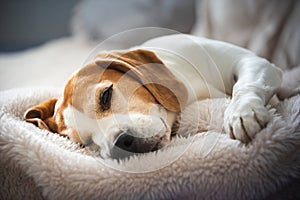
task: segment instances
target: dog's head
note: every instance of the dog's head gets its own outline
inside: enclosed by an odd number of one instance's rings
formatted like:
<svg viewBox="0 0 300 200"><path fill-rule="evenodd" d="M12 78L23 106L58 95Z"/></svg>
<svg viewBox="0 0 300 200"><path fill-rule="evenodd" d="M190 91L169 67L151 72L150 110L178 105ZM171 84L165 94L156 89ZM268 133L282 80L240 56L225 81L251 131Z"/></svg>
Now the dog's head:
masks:
<svg viewBox="0 0 300 200"><path fill-rule="evenodd" d="M166 67L163 63L153 52L145 50L132 50L130 51L117 51L106 53L101 53L90 63L73 74L73 75L67 83L64 90L64 96L60 99L50 99L42 103L27 110L25 114L25 119L30 122L35 123L38 127L70 137L71 139L84 145L95 144L101 148L101 155L104 157L110 157L114 148L117 147L130 152L141 153L153 151L158 149L170 143L172 119L168 119L168 113L175 113L180 111L182 106L186 103L187 91L184 85L179 81L175 77Z"/></svg>

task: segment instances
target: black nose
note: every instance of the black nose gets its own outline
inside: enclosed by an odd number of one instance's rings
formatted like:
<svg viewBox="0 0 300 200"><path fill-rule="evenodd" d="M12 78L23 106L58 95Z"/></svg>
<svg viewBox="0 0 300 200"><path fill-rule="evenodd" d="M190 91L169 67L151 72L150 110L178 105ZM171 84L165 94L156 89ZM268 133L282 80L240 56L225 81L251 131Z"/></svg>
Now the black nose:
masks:
<svg viewBox="0 0 300 200"><path fill-rule="evenodd" d="M158 142L154 137L146 138L135 137L131 132L127 131L122 133L121 133L114 143L114 147L111 152L112 153L112 157L116 158L120 158L127 157L134 154L139 153L145 153L157 150L156 147Z"/></svg>
<svg viewBox="0 0 300 200"><path fill-rule="evenodd" d="M127 132L123 133L118 137L116 143L115 141L115 146L116 146L124 150L132 152L136 152L134 151L136 148L136 144L134 144L135 142L135 137L133 136L129 133L129 135Z"/></svg>

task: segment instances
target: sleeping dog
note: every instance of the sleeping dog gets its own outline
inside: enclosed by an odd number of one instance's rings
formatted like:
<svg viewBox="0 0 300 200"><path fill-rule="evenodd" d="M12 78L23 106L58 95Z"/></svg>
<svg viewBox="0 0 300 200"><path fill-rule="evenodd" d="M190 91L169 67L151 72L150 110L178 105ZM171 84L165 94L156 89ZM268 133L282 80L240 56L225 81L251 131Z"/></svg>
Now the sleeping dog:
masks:
<svg viewBox="0 0 300 200"><path fill-rule="evenodd" d="M220 97L227 95L232 96L231 101L224 114L224 129L231 137L247 144L254 138L256 133L265 127L269 120L269 116L265 105L274 94L281 83L282 73L276 66L244 49L227 43L187 35L177 34L152 39L139 46L127 50L117 51L101 52L88 64L74 73L65 86L63 95L60 99L52 98L27 110L24 116L27 121L35 124L39 127L69 137L74 141L84 145L96 145L100 147L101 157L106 158L111 157L111 151L115 146L130 152L143 153L157 150L169 144L171 140L171 130L177 115L188 105L200 99Z"/></svg>

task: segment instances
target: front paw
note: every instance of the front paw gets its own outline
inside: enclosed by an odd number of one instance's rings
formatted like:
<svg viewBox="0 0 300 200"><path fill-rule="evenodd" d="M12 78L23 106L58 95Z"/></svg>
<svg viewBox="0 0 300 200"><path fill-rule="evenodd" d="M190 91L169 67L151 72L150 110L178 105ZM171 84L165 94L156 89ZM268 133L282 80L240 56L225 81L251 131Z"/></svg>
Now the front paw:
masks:
<svg viewBox="0 0 300 200"><path fill-rule="evenodd" d="M224 127L226 132L229 133L230 137L234 139L238 139L244 143L249 143L261 129L263 129L269 121L269 114L267 109L265 108L263 103L256 99L255 100L247 99L247 100L235 102L236 101L232 101L229 106L226 110L224 116Z"/></svg>

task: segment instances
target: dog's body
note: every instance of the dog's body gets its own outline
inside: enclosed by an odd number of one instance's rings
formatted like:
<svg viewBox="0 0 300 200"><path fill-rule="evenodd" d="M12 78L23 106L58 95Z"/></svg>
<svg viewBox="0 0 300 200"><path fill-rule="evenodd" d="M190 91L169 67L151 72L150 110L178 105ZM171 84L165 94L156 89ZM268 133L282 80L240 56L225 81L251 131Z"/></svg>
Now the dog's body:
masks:
<svg viewBox="0 0 300 200"><path fill-rule="evenodd" d="M234 137L246 142L250 140L265 124L268 120L267 112L264 106L274 94L275 90L281 85L282 72L272 64L266 60L258 57L251 52L242 48L223 42L190 36L176 35L171 36L161 37L147 42L141 46L152 51L166 64L166 65L185 85L189 89L188 94L189 94L188 105L196 100L207 98L222 97L226 94L232 96L232 101L225 115L225 128L228 133L232 133ZM245 124L237 122L238 118L244 120Z"/></svg>
<svg viewBox="0 0 300 200"><path fill-rule="evenodd" d="M265 60L244 49L226 43L185 35L172 35L153 39L139 46L126 51L116 51L100 53L92 62L74 74L65 87L64 97L59 100L51 99L44 103L28 110L25 114L26 120L35 123L40 127L68 136L75 141L86 145L94 143L100 146L102 157L111 157L111 150L115 145L127 150L141 153L156 150L170 143L170 132L176 117L184 107L193 102L201 99L219 97L231 94L232 100L225 113L224 126L225 130L232 137L247 143L253 138L258 131L264 127L269 120L268 112L264 106L273 95L281 83L281 71L272 64Z"/></svg>

